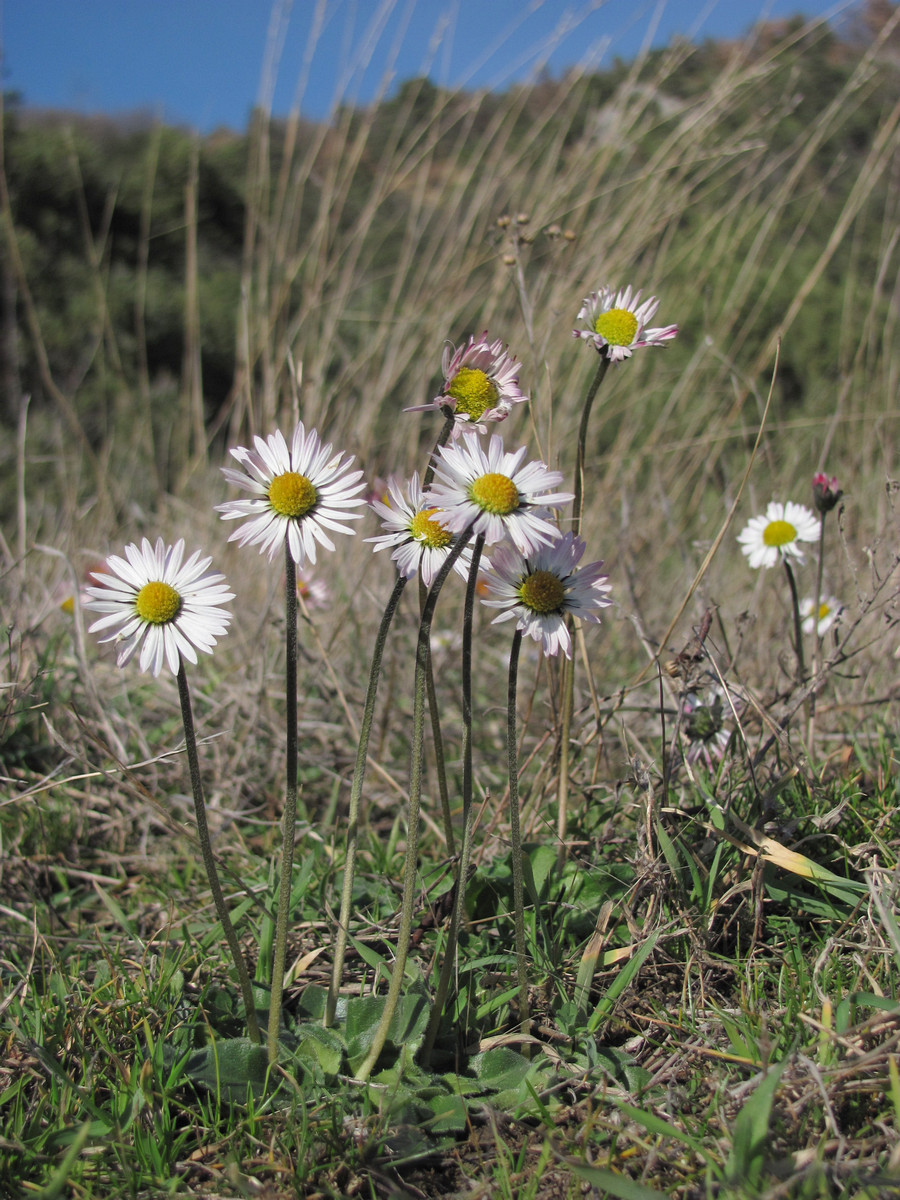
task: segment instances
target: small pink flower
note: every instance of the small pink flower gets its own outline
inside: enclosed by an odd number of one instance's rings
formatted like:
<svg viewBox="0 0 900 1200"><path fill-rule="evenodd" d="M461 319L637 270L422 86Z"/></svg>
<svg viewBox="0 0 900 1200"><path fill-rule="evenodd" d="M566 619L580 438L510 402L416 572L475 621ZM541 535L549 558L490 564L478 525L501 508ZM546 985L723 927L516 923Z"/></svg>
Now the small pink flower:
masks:
<svg viewBox="0 0 900 1200"><path fill-rule="evenodd" d="M812 483L814 506L819 513L826 513L830 511L837 505L843 494L839 486L837 477L828 477L825 473L819 472L814 475Z"/></svg>

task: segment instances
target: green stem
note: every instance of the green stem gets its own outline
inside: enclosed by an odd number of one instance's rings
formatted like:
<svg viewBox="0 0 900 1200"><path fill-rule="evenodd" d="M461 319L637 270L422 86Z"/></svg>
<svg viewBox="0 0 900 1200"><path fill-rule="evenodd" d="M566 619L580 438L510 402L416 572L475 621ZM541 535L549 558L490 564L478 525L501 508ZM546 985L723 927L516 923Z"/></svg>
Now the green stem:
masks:
<svg viewBox="0 0 900 1200"><path fill-rule="evenodd" d="M432 660L429 656L426 672L426 687L438 789L448 854L452 857L455 853L455 841L446 775L446 769L439 707L434 679ZM419 579L419 592L420 614L423 610L427 597L427 590L420 574Z"/></svg>
<svg viewBox="0 0 900 1200"><path fill-rule="evenodd" d="M427 1064L437 1035L454 968L456 948L464 910L465 892L471 854L473 779L472 752L472 675L471 671L474 601L481 556L484 545L484 535L479 534L474 544L465 597L463 624L462 659L463 772L463 834L457 872L456 893L442 966L422 1049L422 1061Z"/></svg>
<svg viewBox="0 0 900 1200"><path fill-rule="evenodd" d="M256 1043L262 1041L255 1009L252 986L247 966L242 953L227 909L210 843L189 691L183 661L180 661L177 678L196 821L202 856L218 919L221 924L237 972L246 1015L249 1037Z"/></svg>
<svg viewBox="0 0 900 1200"><path fill-rule="evenodd" d="M610 360L602 354L600 364L586 396L580 423L577 443L572 524L572 531L578 536L580 532L583 514L584 496L584 466L586 454L586 442L589 419L594 400L610 366Z"/></svg>
<svg viewBox="0 0 900 1200"><path fill-rule="evenodd" d="M568 817L569 771L569 742L574 703L575 657L570 660L564 659L561 671L561 716L560 755L557 794L558 824L558 868L565 861ZM572 518L572 531L576 536L580 536L584 504L584 472L587 432L591 410L596 396L610 366L610 359L605 355L601 355L601 360L585 399L580 422L577 445ZM566 617L570 637L574 631L574 623L570 615Z"/></svg>
<svg viewBox="0 0 900 1200"><path fill-rule="evenodd" d="M528 980L525 935L523 869L518 786L517 717L517 680L519 656L522 638L522 630L516 629L510 653L509 669L507 743L510 819L511 857L513 873L515 938L519 997L520 1019L522 1032L527 1033L530 1025L529 1016Z"/></svg>
<svg viewBox="0 0 900 1200"><path fill-rule="evenodd" d="M821 639L818 632L818 624L822 593L824 560L825 520L827 514L823 512L821 516L816 579L813 614L813 646L811 670L812 678L814 681L818 672L821 646ZM812 690L807 703L807 749L811 760L813 756L813 745L815 730L816 700L816 691Z"/></svg>
<svg viewBox="0 0 900 1200"><path fill-rule="evenodd" d="M369 742L384 648L389 630L408 578L399 574L382 618L374 648L363 715L360 729L355 768L350 791L346 853L340 913L335 945L332 975L323 1023L326 1027L333 1024L347 944L358 838L359 807L365 776Z"/></svg>
<svg viewBox="0 0 900 1200"><path fill-rule="evenodd" d="M452 857L455 853L455 843L447 782L439 708L434 680L432 660L429 656L426 668L426 685L438 788L448 854ZM455 421L453 411L447 405L442 410L446 419L429 459L422 483L423 490L427 489L434 477L436 461L440 450L449 440ZM420 615L424 608L427 590L420 574L419 587Z"/></svg>
<svg viewBox="0 0 900 1200"><path fill-rule="evenodd" d="M805 682L806 675L802 636L801 619L798 594L795 578L789 560L785 557L784 564L790 590L793 616L795 653L797 661L797 683L801 685Z"/></svg>
<svg viewBox="0 0 900 1200"><path fill-rule="evenodd" d="M413 722L407 828L407 843L404 868L404 878L396 952L389 988L381 1018L367 1055L357 1072L357 1079L365 1081L374 1067L383 1048L400 996L410 941L413 906L416 890L419 816L420 812L424 740L425 677L430 651L431 625L439 594L449 573L471 535L471 525L459 538L441 568L430 590L420 622L417 644L415 672Z"/></svg>
<svg viewBox="0 0 900 1200"><path fill-rule="evenodd" d="M290 907L297 801L298 720L297 697L297 611L296 568L287 537L285 541L286 683L286 794L283 818L281 869L273 962L267 1045L269 1063L273 1065L277 1060L286 955L287 927Z"/></svg>

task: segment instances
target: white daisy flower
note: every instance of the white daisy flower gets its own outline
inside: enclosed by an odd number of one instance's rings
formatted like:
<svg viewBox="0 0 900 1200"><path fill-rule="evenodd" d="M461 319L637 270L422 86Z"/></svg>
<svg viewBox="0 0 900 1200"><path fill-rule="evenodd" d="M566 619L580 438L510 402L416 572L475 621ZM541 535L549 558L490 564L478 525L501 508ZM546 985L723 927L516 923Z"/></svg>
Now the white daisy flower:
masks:
<svg viewBox="0 0 900 1200"><path fill-rule="evenodd" d="M482 601L486 606L502 609L493 624L516 618L518 629L540 643L547 655L556 655L560 650L571 659L571 639L566 623L567 613L599 624L600 618L596 610L610 605L608 578L602 571L602 561L577 568L585 547L582 540L569 531L551 545L541 547L534 553L525 557L508 544L501 545L492 556L492 568L485 576L489 598Z"/></svg>
<svg viewBox="0 0 900 1200"><path fill-rule="evenodd" d="M455 439L466 427L485 434L487 421L498 422L506 419L512 405L526 402L528 398L518 388L518 360L508 353L501 340L490 342L486 331L477 341L470 336L468 345L457 348L445 346L442 361L443 383L441 393L428 404L406 408L407 412L438 410L449 407L456 415L451 434Z"/></svg>
<svg viewBox="0 0 900 1200"><path fill-rule="evenodd" d="M754 568L775 566L782 559L793 558L803 561L803 552L797 543L818 541L819 535L819 521L808 507L791 502L783 503L772 501L768 505L764 515L752 518L738 536L744 554L748 557L750 566Z"/></svg>
<svg viewBox="0 0 900 1200"><path fill-rule="evenodd" d="M403 578L412 578L420 569L424 584L429 587L456 543L456 536L443 524L441 511L426 503L417 471L408 482L405 495L398 480L392 476L387 483L386 503L375 499L370 505L382 521L382 525L388 532L365 540L374 544L375 553L385 548L393 547L391 556ZM454 564L454 570L467 579L471 562L471 548L466 546Z"/></svg>
<svg viewBox="0 0 900 1200"><path fill-rule="evenodd" d="M197 551L183 564L184 540L168 548L160 537L154 546L144 537L140 549L133 543L124 548L125 558L110 555L102 570L91 572L98 585L87 587L86 608L105 614L90 626L90 632L111 631L99 641L118 644L117 665L124 666L140 646L139 670L158 676L165 662L173 674L177 674L182 658L197 664L197 649L210 654L217 638L225 634L232 615L220 606L233 599L222 574L203 575L212 561Z"/></svg>
<svg viewBox="0 0 900 1200"><path fill-rule="evenodd" d="M523 447L514 453L505 453L501 437L491 436L487 451L482 448L477 433L468 432L455 444L442 447L435 465L435 480L423 499L427 504L441 510L441 523L452 532L462 532L474 522L473 535L483 535L488 546L508 535L523 554L534 553L541 545L556 541L560 532L547 518L547 508L568 503L573 499L573 494L549 491L563 481L562 473L548 469L543 463L536 461L520 466L527 450Z"/></svg>
<svg viewBox="0 0 900 1200"><path fill-rule="evenodd" d="M239 446L230 452L244 470L222 469L228 481L254 494L253 498L232 501L215 506L223 520L250 518L230 535L229 541L237 540L241 546L258 544L271 560L287 539L292 558L298 566L316 562L316 542L332 551L336 548L325 532L352 533L343 522L362 518L360 514L345 511L366 502L357 494L364 489L361 469L347 473L354 457L332 452L331 443L323 446L316 430L307 431L299 421L289 448L280 430L266 439L254 437L255 451Z"/></svg>
<svg viewBox="0 0 900 1200"><path fill-rule="evenodd" d="M617 293L613 288L605 287L586 298L576 318L587 322L587 329L573 329L573 336L591 343L600 354L604 354L611 362L619 362L631 356L634 349L647 346L662 345L675 337L678 331L677 325L646 329L647 322L655 315L659 302L654 296L640 304L641 291L633 293L630 285Z"/></svg>
<svg viewBox="0 0 900 1200"><path fill-rule="evenodd" d="M800 611L802 619L802 631L806 634L812 634L814 629L820 639L840 619L843 611L843 605L833 596L820 598L817 621L815 617L815 600L811 597L804 598L800 604Z"/></svg>

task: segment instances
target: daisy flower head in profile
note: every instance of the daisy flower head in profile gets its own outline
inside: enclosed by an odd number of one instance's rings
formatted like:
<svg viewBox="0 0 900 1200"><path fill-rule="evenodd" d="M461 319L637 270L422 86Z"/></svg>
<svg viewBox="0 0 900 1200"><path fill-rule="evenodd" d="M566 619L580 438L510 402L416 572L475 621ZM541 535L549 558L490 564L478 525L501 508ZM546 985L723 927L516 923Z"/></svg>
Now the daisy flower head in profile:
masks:
<svg viewBox="0 0 900 1200"><path fill-rule="evenodd" d="M165 663L177 675L183 658L196 665L198 650L211 654L217 638L225 634L232 615L221 606L234 598L221 574L205 574L212 560L197 551L184 563L184 540L168 548L160 537L154 547L145 537L140 547L132 543L125 548L125 557L109 556L103 569L92 572L96 585L87 587L86 608L104 614L90 626L90 632L106 632L100 641L117 643L117 665L124 666L140 648L139 669L158 677Z"/></svg>
<svg viewBox="0 0 900 1200"><path fill-rule="evenodd" d="M610 606L608 576L602 572L602 561L578 567L585 548L584 542L569 531L551 544L540 547L527 557L505 542L492 553L490 570L486 574L488 598L481 600L486 606L501 609L493 624L515 619L519 630L541 644L545 654L555 656L560 650L571 659L571 639L566 620L568 614L596 623L600 622L599 609Z"/></svg>
<svg viewBox="0 0 900 1200"><path fill-rule="evenodd" d="M231 453L242 469L222 468L227 481L252 493L251 498L231 501L215 506L223 520L246 520L229 536L229 541L237 540L241 546L260 544L260 553L267 552L270 561L286 541L296 566L302 566L306 561L316 564L316 543L332 551L336 548L326 531L349 534L355 532L344 523L361 518L361 514L347 511L366 502L358 495L364 488L361 470L349 471L354 457L333 453L331 444L323 445L315 429L307 432L302 422L298 422L289 447L280 431L265 439L254 437L255 450L242 447L232 448Z"/></svg>
<svg viewBox="0 0 900 1200"><path fill-rule="evenodd" d="M392 549L391 557L401 575L408 580L420 570L425 586L429 587L453 548L456 538L442 521L442 513L424 498L417 471L407 483L405 493L400 482L394 476L387 481L385 501L373 500L370 505L382 521L383 527L387 532L364 540L373 543L375 552L388 548ZM471 550L466 546L454 564L454 569L465 578L468 574L471 561Z"/></svg>
<svg viewBox="0 0 900 1200"><path fill-rule="evenodd" d="M441 522L450 532L459 533L472 526L473 537L483 535L486 545L494 545L507 535L523 555L533 553L541 546L556 541L560 531L548 519L547 509L569 503L573 494L551 491L564 480L561 472L551 470L538 460L522 465L527 450L524 446L514 453L505 453L500 436L492 435L485 451L475 432L468 432L456 443L441 447L435 463L435 479L424 497L427 504L441 510Z"/></svg>
<svg viewBox="0 0 900 1200"><path fill-rule="evenodd" d="M471 335L467 345L457 348L450 345L445 346L442 361L443 381L441 391L429 404L407 408L408 412L450 409L455 417L451 435L455 438L465 429L486 433L486 422L499 422L507 417L513 405L528 402L518 385L519 364L500 340L489 341L486 331L477 341Z"/></svg>
<svg viewBox="0 0 900 1200"><path fill-rule="evenodd" d="M677 335L678 325L652 328L645 327L655 314L659 304L655 296L640 303L641 291L633 292L630 285L622 290L604 287L586 297L576 319L586 322L586 328L573 330L573 336L592 344L598 352L614 363L623 361L631 356L635 349L650 346L663 346Z"/></svg>
<svg viewBox="0 0 900 1200"><path fill-rule="evenodd" d="M815 631L819 638L823 637L834 624L840 621L844 606L833 596L820 598L817 616L815 610L815 600L811 597L804 598L800 604L800 613L802 620L802 632L808 635Z"/></svg>
<svg viewBox="0 0 900 1200"><path fill-rule="evenodd" d="M814 513L807 507L790 501L786 503L771 501L763 515L753 517L737 537L743 552L748 558L750 567L757 568L775 566L778 562L793 558L803 561L803 552L799 543L818 541L820 528L819 522Z"/></svg>

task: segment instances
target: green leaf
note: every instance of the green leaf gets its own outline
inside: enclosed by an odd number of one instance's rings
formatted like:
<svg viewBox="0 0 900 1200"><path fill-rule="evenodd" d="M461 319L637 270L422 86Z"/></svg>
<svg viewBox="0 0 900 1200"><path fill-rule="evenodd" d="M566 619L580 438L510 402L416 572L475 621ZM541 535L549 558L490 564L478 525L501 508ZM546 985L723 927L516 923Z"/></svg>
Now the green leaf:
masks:
<svg viewBox="0 0 900 1200"><path fill-rule="evenodd" d="M217 1040L189 1055L184 1067L184 1075L192 1081L229 1100L245 1101L250 1093L264 1093L268 1075L267 1049L245 1037Z"/></svg>
<svg viewBox="0 0 900 1200"><path fill-rule="evenodd" d="M334 1029L326 1029L319 1024L308 1022L298 1026L294 1031L298 1043L296 1052L300 1057L315 1061L328 1076L335 1076L340 1071L345 1048L342 1039Z"/></svg>
<svg viewBox="0 0 900 1200"><path fill-rule="evenodd" d="M443 1093L429 1100L428 1105L434 1115L425 1122L425 1126L431 1133L454 1132L464 1132L467 1122L467 1108L462 1096Z"/></svg>
<svg viewBox="0 0 900 1200"><path fill-rule="evenodd" d="M864 992L852 992L841 1001L835 1011L835 1029L838 1034L844 1034L854 1024L858 1021L858 1008L869 1008L894 1013L898 1010L898 1003L895 999Z"/></svg>
<svg viewBox="0 0 900 1200"><path fill-rule="evenodd" d="M351 1069L355 1069L364 1059L373 1041L385 1004L385 997L357 997L348 999L344 1032ZM405 1047L415 1048L421 1041L426 1029L429 1015L429 1008L426 997L420 993L408 992L400 998L388 1031L386 1042L398 1049Z"/></svg>
<svg viewBox="0 0 900 1200"><path fill-rule="evenodd" d="M638 972L643 963L653 950L658 939L658 932L653 932L636 953L620 970L605 994L598 1003L587 1023L587 1031L593 1034L612 1009L617 998L627 987Z"/></svg>
<svg viewBox="0 0 900 1200"><path fill-rule="evenodd" d="M68 1181L69 1175L81 1151L91 1132L91 1122L85 1122L74 1132L71 1144L61 1163L46 1186L34 1194L41 1200L55 1200L63 1191Z"/></svg>
<svg viewBox="0 0 900 1200"><path fill-rule="evenodd" d="M618 1107L623 1114L645 1129L650 1134L674 1139L689 1147L693 1151L714 1166L718 1165L700 1141L687 1133L677 1126L670 1124L652 1112L621 1102Z"/></svg>
<svg viewBox="0 0 900 1200"><path fill-rule="evenodd" d="M536 902L541 898L547 880L556 870L557 851L555 846L548 844L541 844L535 847L527 847L526 850L531 868L534 891L534 898Z"/></svg>
<svg viewBox="0 0 900 1200"><path fill-rule="evenodd" d="M532 1064L527 1058L507 1047L499 1046L481 1053L472 1058L470 1066L484 1088L494 1091L516 1087L523 1081Z"/></svg>
<svg viewBox="0 0 900 1200"><path fill-rule="evenodd" d="M567 1158L563 1160L573 1173L602 1191L621 1200L666 1200L665 1194L648 1187L629 1178L604 1168L593 1167Z"/></svg>
<svg viewBox="0 0 900 1200"><path fill-rule="evenodd" d="M760 1182L769 1143L769 1126L775 1091L786 1064L786 1060L769 1071L738 1113L732 1132L732 1147L725 1165L725 1176L728 1183L755 1186Z"/></svg>

